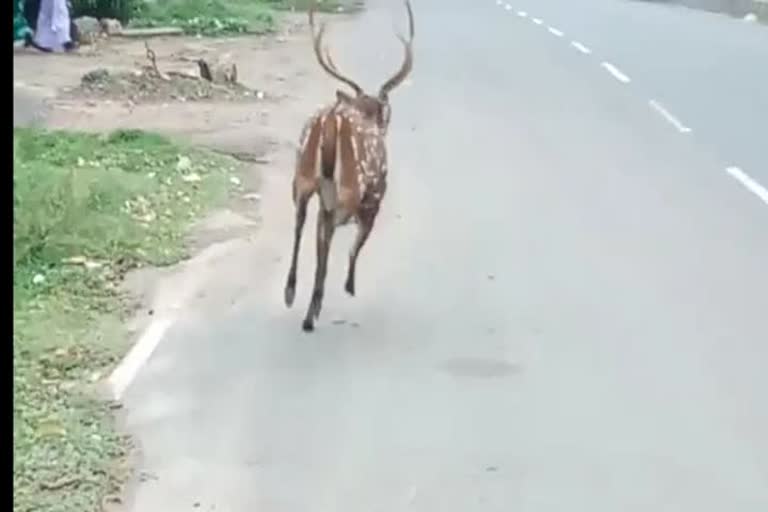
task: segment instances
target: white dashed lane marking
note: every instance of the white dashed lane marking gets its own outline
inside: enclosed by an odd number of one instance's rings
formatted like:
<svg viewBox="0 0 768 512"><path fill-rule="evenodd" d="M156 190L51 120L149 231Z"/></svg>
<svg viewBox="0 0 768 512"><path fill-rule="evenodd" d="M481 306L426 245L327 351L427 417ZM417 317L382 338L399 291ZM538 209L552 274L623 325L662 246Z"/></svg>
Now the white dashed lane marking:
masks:
<svg viewBox="0 0 768 512"><path fill-rule="evenodd" d="M768 206L768 189L755 180L740 168L735 166L725 168L726 173L755 195ZM691 128L687 126L656 100L651 99L648 103L651 108L678 131L683 134L692 132ZM612 76L618 81L625 84L631 82L630 77L610 62L604 61L600 65ZM582 43L576 40L571 40L570 45L582 54L588 55L592 54L592 50ZM529 18L535 25L544 25L544 19L532 17L525 11L516 11L516 15L521 18ZM548 31L556 37L563 37L564 33L555 27L547 26ZM496 0L497 5L502 6L509 11L513 10L513 6L505 3L501 0Z"/></svg>
<svg viewBox="0 0 768 512"><path fill-rule="evenodd" d="M677 129L681 133L690 133L691 129L685 125L658 102L655 100L650 100L649 104L653 110L654 110L664 119Z"/></svg>
<svg viewBox="0 0 768 512"><path fill-rule="evenodd" d="M738 167L732 166L727 168L726 167L726 172L759 198L768 206L768 190Z"/></svg>
<svg viewBox="0 0 768 512"><path fill-rule="evenodd" d="M174 318L161 318L152 322L147 329L120 363L113 371L109 377L108 382L115 400L120 400L126 390L132 382L142 367L147 362L174 321Z"/></svg>
<svg viewBox="0 0 768 512"><path fill-rule="evenodd" d="M581 43L577 41L573 41L569 44L573 47L579 51L584 54L590 54L592 53L591 49L590 49Z"/></svg>
<svg viewBox="0 0 768 512"><path fill-rule="evenodd" d="M631 81L630 78L615 66L608 62L602 62L601 66L605 69L615 78L620 82L624 83L628 83Z"/></svg>
<svg viewBox="0 0 768 512"><path fill-rule="evenodd" d="M560 30L556 28L550 26L548 29L549 32L557 37L563 37L564 33Z"/></svg>

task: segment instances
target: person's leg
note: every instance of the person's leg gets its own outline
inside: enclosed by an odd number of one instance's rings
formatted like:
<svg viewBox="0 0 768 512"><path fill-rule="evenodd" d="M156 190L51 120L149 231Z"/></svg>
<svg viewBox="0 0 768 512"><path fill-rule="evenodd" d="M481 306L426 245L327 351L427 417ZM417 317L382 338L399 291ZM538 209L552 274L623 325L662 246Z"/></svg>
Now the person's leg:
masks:
<svg viewBox="0 0 768 512"><path fill-rule="evenodd" d="M63 49L64 45L70 41L70 17L67 9L66 0L41 0L40 8L34 40L36 44L40 47L55 51L59 51Z"/></svg>
<svg viewBox="0 0 768 512"><path fill-rule="evenodd" d="M21 0L23 3L23 7L24 17L28 26L30 29L30 31L34 31L36 27L40 8L40 0Z"/></svg>
<svg viewBox="0 0 768 512"><path fill-rule="evenodd" d="M72 3L69 1L67 1L67 10L69 14L69 23L70 31L69 36L70 40L64 44L65 51L73 51L79 47L79 30L74 20Z"/></svg>

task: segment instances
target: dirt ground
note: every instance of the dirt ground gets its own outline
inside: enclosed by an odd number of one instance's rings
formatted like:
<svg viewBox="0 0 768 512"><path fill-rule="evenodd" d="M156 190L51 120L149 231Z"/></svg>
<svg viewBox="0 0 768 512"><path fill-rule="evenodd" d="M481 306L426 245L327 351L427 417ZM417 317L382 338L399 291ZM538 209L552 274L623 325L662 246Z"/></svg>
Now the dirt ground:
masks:
<svg viewBox="0 0 768 512"><path fill-rule="evenodd" d="M163 71L197 72L196 58L213 60L222 55L229 55L238 66L239 82L250 89L265 92L263 101L254 100L248 108L217 100L188 102L171 98L167 101L137 104L129 99L89 98L71 94L79 85L83 75L96 69L105 69L113 73L138 71L148 63L143 40L114 39L83 50L77 55L53 55L18 50L14 59L15 86L36 89L48 96L57 95L47 101L51 111L46 124L55 127L90 130L102 130L123 127L138 127L191 138L192 142L215 146L215 141L226 139L252 153L264 152L262 144L282 138L286 125L275 121L289 118L294 122L294 115L306 115L308 108L317 103L310 98L310 92L323 93L307 77L318 76L302 17L291 16L289 23L280 35L268 37L246 37L222 39L205 39L182 37L153 38L150 46L156 54L158 67ZM231 136L233 130L242 134L245 126L256 131L246 140ZM208 139L210 134L220 134L212 140Z"/></svg>

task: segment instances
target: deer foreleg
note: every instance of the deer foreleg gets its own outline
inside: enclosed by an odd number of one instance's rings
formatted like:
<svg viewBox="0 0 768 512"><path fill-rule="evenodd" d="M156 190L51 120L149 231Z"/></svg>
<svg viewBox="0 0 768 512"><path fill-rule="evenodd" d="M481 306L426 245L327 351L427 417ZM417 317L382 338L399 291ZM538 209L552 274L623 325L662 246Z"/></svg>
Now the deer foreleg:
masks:
<svg viewBox="0 0 768 512"><path fill-rule="evenodd" d="M349 263L347 276L344 288L346 292L353 296L355 295L355 272L357 259L362 248L365 244L372 230L378 209L372 209L370 210L361 210L358 216L358 228L357 235L349 256Z"/></svg>
<svg viewBox="0 0 768 512"><path fill-rule="evenodd" d="M310 197L298 194L294 191L296 203L296 210L295 227L292 257L291 263L284 292L285 305L290 308L294 301L295 295L297 276L297 265L301 239L304 225L306 220L307 206Z"/></svg>
<svg viewBox="0 0 768 512"><path fill-rule="evenodd" d="M310 304L305 318L302 325L302 329L307 332L314 331L314 322L319 316L321 310L328 265L328 256L331 243L335 228L334 210L328 210L321 205L318 215L317 234L317 260L314 287Z"/></svg>

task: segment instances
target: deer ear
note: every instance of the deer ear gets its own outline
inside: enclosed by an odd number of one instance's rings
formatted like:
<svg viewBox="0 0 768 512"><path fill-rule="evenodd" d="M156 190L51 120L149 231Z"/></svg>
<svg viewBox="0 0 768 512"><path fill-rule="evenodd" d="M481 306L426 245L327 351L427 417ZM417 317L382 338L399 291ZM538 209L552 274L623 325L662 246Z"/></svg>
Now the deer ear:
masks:
<svg viewBox="0 0 768 512"><path fill-rule="evenodd" d="M343 103L347 104L352 103L353 99L350 95L343 91L337 89L336 94L337 100Z"/></svg>

